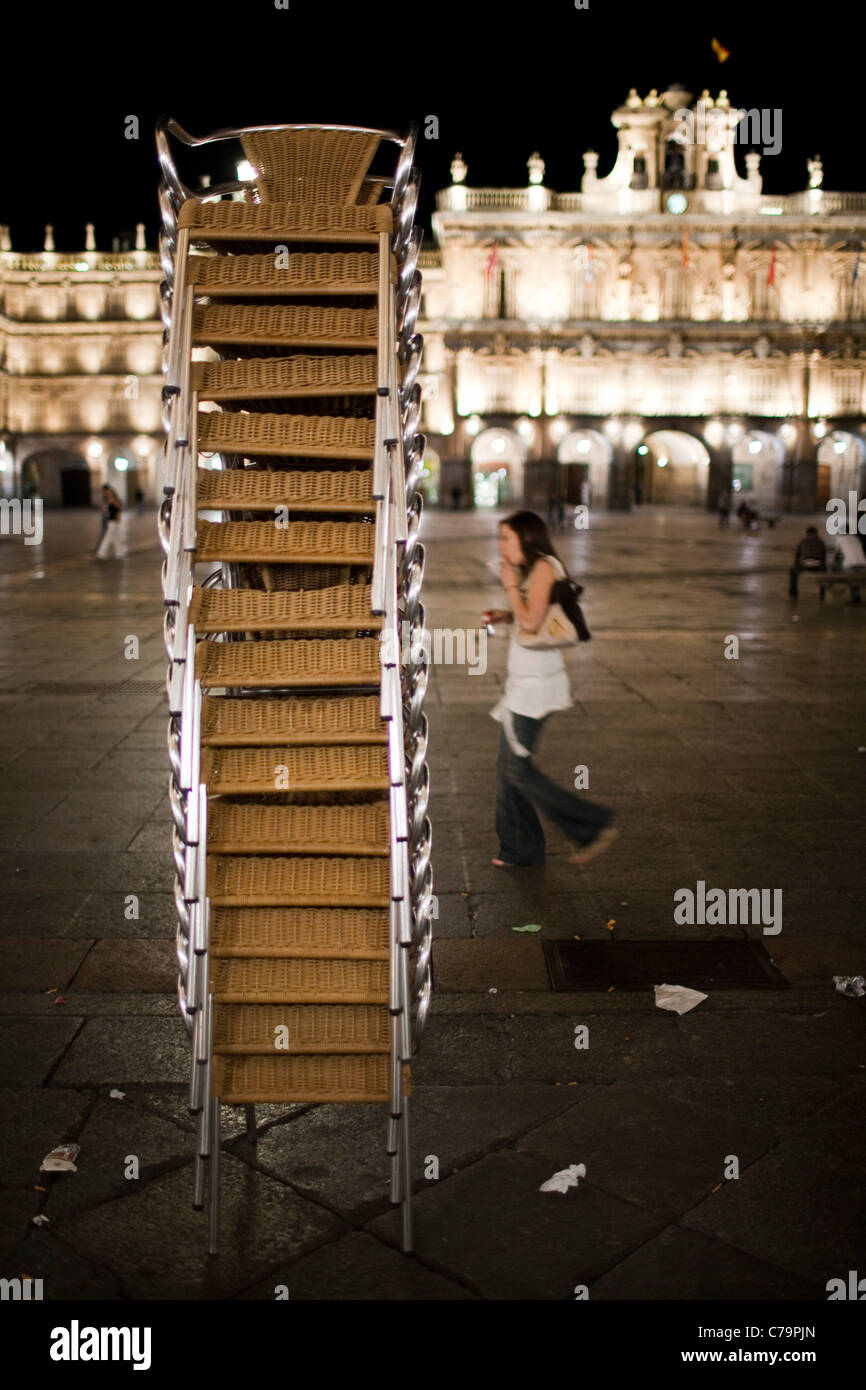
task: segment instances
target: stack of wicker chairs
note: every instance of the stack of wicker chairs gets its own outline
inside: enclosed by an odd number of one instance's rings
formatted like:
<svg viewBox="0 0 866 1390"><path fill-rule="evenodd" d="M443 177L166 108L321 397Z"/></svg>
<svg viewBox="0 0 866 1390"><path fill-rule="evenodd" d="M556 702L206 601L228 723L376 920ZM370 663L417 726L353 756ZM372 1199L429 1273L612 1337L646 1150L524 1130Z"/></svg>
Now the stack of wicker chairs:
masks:
<svg viewBox="0 0 866 1390"><path fill-rule="evenodd" d="M225 132L195 140L169 119L157 125L163 221L166 452L161 520L169 665L171 792L177 877L179 999L192 1042L191 1108L199 1119L194 1202L201 1207L208 1182L212 1252L217 1250L219 1103L246 1106L248 1134L254 1140L256 1103L374 1102L386 1106L392 1200L403 1206L403 1248L412 1247L408 1140L409 1062L429 1003L432 890L427 794L424 654L411 639L422 627L418 478L425 441L418 435L420 338L413 332L420 299L419 232L412 227L419 183L411 165L415 135L335 127L283 127ZM253 174L246 180L193 195L177 174L168 136L189 146L238 139ZM371 161L389 141L400 151L393 177L371 177Z"/></svg>

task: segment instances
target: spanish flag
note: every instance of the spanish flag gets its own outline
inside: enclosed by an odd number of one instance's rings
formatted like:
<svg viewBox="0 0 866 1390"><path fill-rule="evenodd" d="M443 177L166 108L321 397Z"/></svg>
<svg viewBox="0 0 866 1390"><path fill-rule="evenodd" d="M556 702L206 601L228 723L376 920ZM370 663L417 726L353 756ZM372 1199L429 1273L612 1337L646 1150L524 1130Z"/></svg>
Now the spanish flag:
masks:
<svg viewBox="0 0 866 1390"><path fill-rule="evenodd" d="M683 233L682 239L681 250L682 262L683 268L688 269L689 265L689 236L687 228Z"/></svg>
<svg viewBox="0 0 866 1390"><path fill-rule="evenodd" d="M498 264L498 254L497 245L495 242L492 247L486 263L486 275L488 279L494 274Z"/></svg>
<svg viewBox="0 0 866 1390"><path fill-rule="evenodd" d="M724 63L730 55L730 51L725 48L716 37L713 37L711 44L712 49L720 64Z"/></svg>
<svg viewBox="0 0 866 1390"><path fill-rule="evenodd" d="M776 277L776 265L777 255L775 245L772 250L768 269L767 282L768 286L774 286Z"/></svg>

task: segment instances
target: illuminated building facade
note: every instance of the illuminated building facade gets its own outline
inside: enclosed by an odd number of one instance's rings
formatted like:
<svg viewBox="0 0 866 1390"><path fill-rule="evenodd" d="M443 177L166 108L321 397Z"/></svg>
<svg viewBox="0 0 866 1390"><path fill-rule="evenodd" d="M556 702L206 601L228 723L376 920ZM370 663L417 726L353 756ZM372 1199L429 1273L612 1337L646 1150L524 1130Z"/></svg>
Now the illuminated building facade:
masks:
<svg viewBox="0 0 866 1390"><path fill-rule="evenodd" d="M634 91L612 117L620 145L612 171L600 177L597 153L586 152L580 193L557 194L545 186L542 157L530 156L526 188L472 188L461 155L451 164L452 185L438 194L433 226L438 250L422 253L424 297L419 325L425 339L424 393L428 491L447 506L459 488L463 502L542 505L554 497L617 509L644 502L710 505L728 485L767 510L807 511L864 484L864 370L866 366L866 257L860 270L860 250L866 235L866 194L825 192L820 158L808 161L808 189L784 198L762 195L761 152L746 152L741 176L735 147L747 138L771 155L775 112L738 112L723 91L715 100L676 88L641 99Z"/></svg>
<svg viewBox="0 0 866 1390"><path fill-rule="evenodd" d="M146 249L143 224L124 244L118 239L113 252L97 251L93 226L87 226L84 250L69 254L55 251L52 228L47 226L43 252L24 254L13 252L8 226L0 228L0 489L5 495L38 493L48 505L87 505L106 479L131 501L138 486L150 500L154 495L154 469L161 448L162 324L159 312L159 284L163 277L157 254Z"/></svg>

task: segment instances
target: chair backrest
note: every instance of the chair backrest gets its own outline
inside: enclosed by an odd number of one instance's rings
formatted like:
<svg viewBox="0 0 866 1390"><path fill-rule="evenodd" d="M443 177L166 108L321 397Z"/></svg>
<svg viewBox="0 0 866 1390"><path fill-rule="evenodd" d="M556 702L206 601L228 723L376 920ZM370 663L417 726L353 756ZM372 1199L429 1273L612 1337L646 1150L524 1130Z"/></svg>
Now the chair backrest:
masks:
<svg viewBox="0 0 866 1390"><path fill-rule="evenodd" d="M367 171L380 142L380 136L370 132L315 130L288 130L246 133L241 138L244 153L256 172L259 196L263 202L287 202L352 204L359 200Z"/></svg>

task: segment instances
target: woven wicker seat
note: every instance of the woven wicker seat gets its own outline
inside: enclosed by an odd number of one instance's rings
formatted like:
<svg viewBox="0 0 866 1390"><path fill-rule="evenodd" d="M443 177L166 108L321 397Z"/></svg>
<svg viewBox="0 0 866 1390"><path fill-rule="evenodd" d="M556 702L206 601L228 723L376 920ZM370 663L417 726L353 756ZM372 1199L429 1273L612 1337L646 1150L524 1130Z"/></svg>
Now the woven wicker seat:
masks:
<svg viewBox="0 0 866 1390"><path fill-rule="evenodd" d="M387 736L386 727L381 719L378 694L369 696L321 698L305 696L292 696L279 699L245 699L205 696L202 703L202 745L207 746L251 746L303 744L385 743Z"/></svg>
<svg viewBox="0 0 866 1390"><path fill-rule="evenodd" d="M378 134L352 130L308 130L249 131L240 138L245 154L256 173L256 187L262 202L269 203L286 201L354 204L363 186L363 182L380 142Z"/></svg>
<svg viewBox="0 0 866 1390"><path fill-rule="evenodd" d="M373 553L374 535L372 526L349 522L293 523L282 529L273 522L237 522L217 523L199 521L197 531L196 553L198 561L218 559L257 563L371 564Z"/></svg>
<svg viewBox="0 0 866 1390"><path fill-rule="evenodd" d="M216 304L195 307L193 321L193 340L195 345L214 344L349 348L375 348L377 344L377 313L375 309L361 309L337 306L291 305L249 305Z"/></svg>
<svg viewBox="0 0 866 1390"><path fill-rule="evenodd" d="M320 908L282 908L222 907L213 909L211 916L211 952L213 956L301 957L387 960L389 955L388 912L380 909Z"/></svg>
<svg viewBox="0 0 866 1390"><path fill-rule="evenodd" d="M372 745L352 746L340 745L321 748L317 747L223 748L202 750L202 776L212 791L224 794L268 794L278 790L297 792L325 791L336 792L385 790L389 784L385 747Z"/></svg>
<svg viewBox="0 0 866 1390"><path fill-rule="evenodd" d="M200 469L197 481L197 502L199 509L232 511L236 510L273 512L278 507L287 507L294 511L299 510L367 514L372 511L372 477L370 469L294 470L262 470L250 468L228 470Z"/></svg>
<svg viewBox="0 0 866 1390"><path fill-rule="evenodd" d="M199 642L196 651L196 675L204 688L278 688L378 684L380 676L380 643L374 638L245 641L241 642Z"/></svg>
<svg viewBox="0 0 866 1390"><path fill-rule="evenodd" d="M191 281L197 292L211 296L264 295L269 297L284 295L376 294L378 290L378 256L368 252L301 253L282 258L272 253L229 256L197 256L189 261Z"/></svg>
<svg viewBox="0 0 866 1390"><path fill-rule="evenodd" d="M392 231L393 219L389 206L349 206L326 203L262 203L258 204L235 202L205 203L193 198L181 205L178 226L199 234L209 242L236 240L252 241L273 239L333 242L376 242L380 233Z"/></svg>
<svg viewBox="0 0 866 1390"><path fill-rule="evenodd" d="M211 400L289 398L296 396L341 395L346 394L369 395L376 391L376 360L372 354L345 356L294 356L286 358L250 359L212 363L196 363L192 365L192 384L201 399Z"/></svg>
<svg viewBox="0 0 866 1390"><path fill-rule="evenodd" d="M376 858L287 857L273 858L208 855L208 893L213 903L228 906L317 906L384 907L389 901L389 878L387 861Z"/></svg>
<svg viewBox="0 0 866 1390"><path fill-rule="evenodd" d="M195 589L190 606L190 618L199 634L228 632L338 630L377 629L381 624L382 618L370 616L370 585L343 585L316 590L287 592L279 591Z"/></svg>
<svg viewBox="0 0 866 1390"><path fill-rule="evenodd" d="M214 1039L214 1052L226 1055L274 1056L276 1037L285 1029L286 1044L283 1050L289 1055L320 1054L387 1053L390 1045L390 1023L387 1009L370 1005L302 1005L258 1004L224 1005L218 1011Z"/></svg>
<svg viewBox="0 0 866 1390"><path fill-rule="evenodd" d="M363 1056L344 1055L340 1056L228 1057L218 1054L214 1059L213 1090L226 1104L263 1103L387 1102L389 1094L389 1058L383 1055Z"/></svg>
<svg viewBox="0 0 866 1390"><path fill-rule="evenodd" d="M246 455L255 454L338 458L372 460L375 438L374 421L334 416L227 413L216 411L202 411L198 418L198 450Z"/></svg>
<svg viewBox="0 0 866 1390"><path fill-rule="evenodd" d="M387 1004L388 968L384 961L329 959L244 958L217 958L214 963L213 990L217 1002L244 1003L260 1003Z"/></svg>
<svg viewBox="0 0 866 1390"><path fill-rule="evenodd" d="M320 806L231 803L216 802L211 806L208 829L208 848L215 853L278 853L387 855L389 822L387 802L354 805L340 804ZM232 750L238 755L244 750Z"/></svg>

